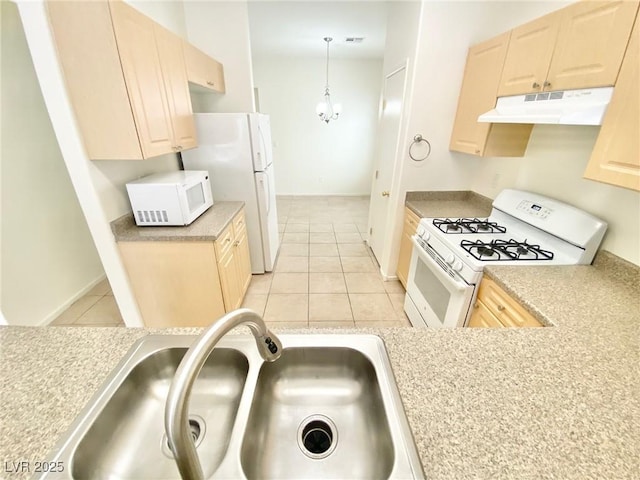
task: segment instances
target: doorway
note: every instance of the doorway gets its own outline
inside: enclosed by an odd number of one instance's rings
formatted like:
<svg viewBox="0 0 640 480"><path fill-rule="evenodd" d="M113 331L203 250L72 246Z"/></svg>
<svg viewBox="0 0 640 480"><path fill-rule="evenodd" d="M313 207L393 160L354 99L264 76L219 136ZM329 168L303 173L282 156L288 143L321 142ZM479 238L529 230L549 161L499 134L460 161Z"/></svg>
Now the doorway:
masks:
<svg viewBox="0 0 640 480"><path fill-rule="evenodd" d="M383 254L385 243L385 235L389 227L390 194L400 140L400 131L404 102L407 69L406 64L385 76L382 105L382 110L379 124L376 165L372 185L369 218L369 244L378 262Z"/></svg>

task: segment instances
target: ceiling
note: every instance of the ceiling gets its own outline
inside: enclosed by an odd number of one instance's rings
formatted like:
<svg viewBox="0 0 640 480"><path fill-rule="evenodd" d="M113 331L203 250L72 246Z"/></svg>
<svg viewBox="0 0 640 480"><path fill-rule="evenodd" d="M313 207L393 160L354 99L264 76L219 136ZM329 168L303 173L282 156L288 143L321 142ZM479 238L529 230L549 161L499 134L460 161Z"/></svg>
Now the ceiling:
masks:
<svg viewBox="0 0 640 480"><path fill-rule="evenodd" d="M261 1L249 0L249 14L252 56L326 56L326 44L322 37L333 37L330 47L330 58L383 58L385 45L387 14L387 2L377 1L339 1L329 2L313 0L305 1ZM351 44L346 42L345 37L366 37L361 44Z"/></svg>

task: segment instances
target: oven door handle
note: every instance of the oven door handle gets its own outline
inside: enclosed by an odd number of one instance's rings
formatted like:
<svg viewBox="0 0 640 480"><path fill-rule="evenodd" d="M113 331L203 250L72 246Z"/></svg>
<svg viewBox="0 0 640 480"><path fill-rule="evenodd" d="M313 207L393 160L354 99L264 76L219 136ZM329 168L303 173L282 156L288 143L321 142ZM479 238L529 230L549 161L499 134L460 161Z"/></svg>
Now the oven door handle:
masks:
<svg viewBox="0 0 640 480"><path fill-rule="evenodd" d="M424 262L429 266L431 271L437 276L442 283L449 286L458 291L464 291L471 287L463 279L457 280L445 272L442 268L428 253L424 251L423 247L416 240L413 235L411 238L414 246L414 250Z"/></svg>

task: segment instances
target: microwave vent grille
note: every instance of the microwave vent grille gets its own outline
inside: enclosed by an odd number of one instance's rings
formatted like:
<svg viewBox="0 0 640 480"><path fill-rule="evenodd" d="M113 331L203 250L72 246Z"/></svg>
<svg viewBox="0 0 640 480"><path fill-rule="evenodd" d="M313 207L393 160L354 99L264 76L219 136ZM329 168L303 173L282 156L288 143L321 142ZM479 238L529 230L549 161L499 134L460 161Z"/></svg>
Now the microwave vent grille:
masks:
<svg viewBox="0 0 640 480"><path fill-rule="evenodd" d="M155 223L153 224L162 223L168 223L168 216L166 210L138 210L137 213L138 220L138 224L147 223Z"/></svg>

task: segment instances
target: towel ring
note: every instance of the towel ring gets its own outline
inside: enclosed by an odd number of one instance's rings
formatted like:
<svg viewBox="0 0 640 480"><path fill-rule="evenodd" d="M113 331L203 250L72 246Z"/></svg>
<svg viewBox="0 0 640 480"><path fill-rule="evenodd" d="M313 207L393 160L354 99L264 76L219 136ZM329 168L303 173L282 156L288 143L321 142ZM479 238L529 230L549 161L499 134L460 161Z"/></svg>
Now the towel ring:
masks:
<svg viewBox="0 0 640 480"><path fill-rule="evenodd" d="M410 146L408 151L410 158L414 161L419 162L423 161L428 158L431 152L431 146L429 141L423 138L421 134L414 135L413 141ZM427 153L421 158L416 158L412 153L412 149L414 145L421 143L422 142L426 143L428 147Z"/></svg>

